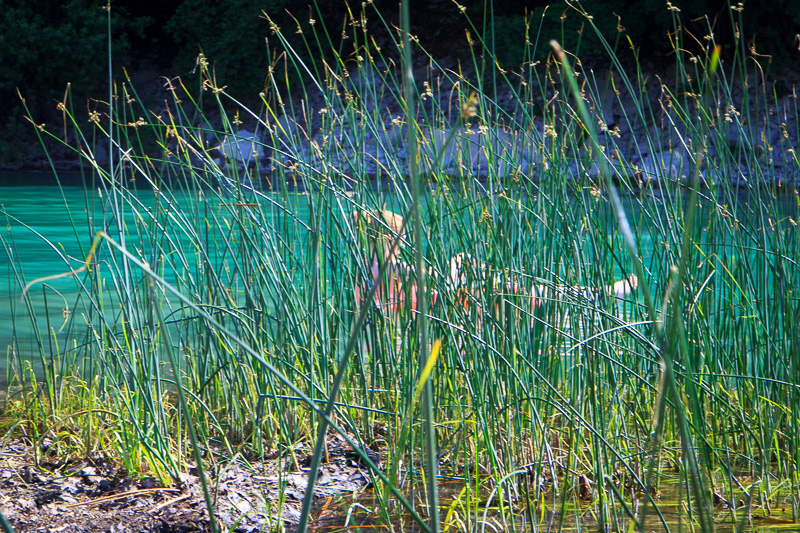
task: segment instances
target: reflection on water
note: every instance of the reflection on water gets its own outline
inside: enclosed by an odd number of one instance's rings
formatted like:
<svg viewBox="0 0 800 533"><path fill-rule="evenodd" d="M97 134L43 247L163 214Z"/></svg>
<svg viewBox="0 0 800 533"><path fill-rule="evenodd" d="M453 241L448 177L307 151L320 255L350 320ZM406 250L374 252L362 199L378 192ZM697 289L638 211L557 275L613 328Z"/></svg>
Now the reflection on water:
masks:
<svg viewBox="0 0 800 533"><path fill-rule="evenodd" d="M618 531L633 531L635 526L627 513L631 512L641 519L645 504L643 500L627 498L623 505L617 502L607 514L605 525L599 520L599 507L596 496L594 501L582 501L577 498L566 499L555 496L552 489L542 496L541 502L527 502L522 495L498 505L496 497L487 505L487 494L482 494L480 503L470 502L463 482L446 482L439 485L440 503L440 518L443 531L472 531L481 532L532 531L537 533ZM371 489L359 495L343 495L317 503L313 511L315 531L336 532L367 530L406 531L425 531L411 518L410 513L398 511L391 513L391 525L386 524L378 497ZM793 522L791 510L774 504L768 511L753 504L748 514L745 502L741 499L737 510L716 499L713 510L714 530L718 533L732 533L741 530L749 532L773 531L778 530L788 532L800 531L800 524ZM676 480L662 482L656 510L649 504L643 531L658 532L700 531L699 523L689 521L690 512L680 483ZM418 500L420 514L424 515L424 487L419 487L415 494L422 495ZM603 497L613 499L614 495L608 492ZM463 509L472 509L468 517Z"/></svg>

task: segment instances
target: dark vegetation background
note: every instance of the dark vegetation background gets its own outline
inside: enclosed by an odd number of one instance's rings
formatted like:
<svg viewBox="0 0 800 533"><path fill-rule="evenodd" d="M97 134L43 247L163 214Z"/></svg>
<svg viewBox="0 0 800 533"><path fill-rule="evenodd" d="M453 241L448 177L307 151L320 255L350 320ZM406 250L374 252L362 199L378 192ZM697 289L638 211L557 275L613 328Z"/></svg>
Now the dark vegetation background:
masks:
<svg viewBox="0 0 800 533"><path fill-rule="evenodd" d="M194 71L198 54L202 49L214 70L218 84L246 104L258 105L258 94L265 89L268 66L274 60L278 44L261 12L266 12L298 50L304 50L297 24L309 35L309 18L317 20L316 29L347 57L353 52L352 40L342 42L342 34L354 35L348 15L361 16L362 2L319 0L311 5L297 0L112 0L111 19L114 81L121 82L124 67L133 78L152 83L162 77L181 76L188 87L200 89ZM63 100L68 83L72 89L70 105L79 121L88 118L88 110L101 106L108 93L108 63L107 0L0 0L0 168L19 168L42 155L18 93L23 97L35 122L59 127L63 116L57 105ZM589 56L598 46L588 31L581 34L582 18L562 1L459 0L477 30L494 28L494 43L503 68L515 69L522 60L526 18L535 32L543 19L539 53L548 54L547 41L555 37L568 49ZM609 39L631 37L646 68L664 66L670 63L670 34L675 29L665 0L592 0L582 4ZM744 36L753 42L761 63L773 71L797 65L800 60L797 37L800 32L800 8L795 0L752 1L744 3ZM469 25L452 0L411 0L413 33L419 37L421 45L436 57L468 58L471 52L464 34ZM738 14L730 9L729 2L717 0L676 0L686 48L701 49L706 32L705 14L713 22L716 40L731 54L733 23ZM379 44L390 38L374 14L377 9L388 21L398 22L398 0L376 0L365 8L371 33ZM308 55L329 56L331 47L323 40L323 50L309 49Z"/></svg>

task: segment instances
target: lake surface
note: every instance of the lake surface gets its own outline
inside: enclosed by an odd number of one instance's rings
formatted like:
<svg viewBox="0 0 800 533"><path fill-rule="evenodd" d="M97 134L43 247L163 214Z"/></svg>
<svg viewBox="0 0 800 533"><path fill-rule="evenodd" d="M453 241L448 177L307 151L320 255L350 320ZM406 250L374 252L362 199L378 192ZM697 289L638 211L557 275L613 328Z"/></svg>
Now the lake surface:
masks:
<svg viewBox="0 0 800 533"><path fill-rule="evenodd" d="M81 335L66 335L66 329L82 322L81 314L93 312L87 298L82 296L80 276L68 275L33 285L26 300L21 299L23 287L35 279L67 273L83 266L98 230L105 229L114 238L120 237L108 203L114 201L100 184L85 183L79 175L59 174L60 186L51 173L23 173L0 173L0 213L5 227L0 236L0 345L4 352L0 359L0 385L7 383L6 360L14 354L21 359L37 362L63 351L65 341L73 342ZM153 224L169 224L170 211L181 217L181 203L190 204L215 216L224 210L219 196L201 191L170 192L166 200L148 188L138 191L125 191L130 195L121 202L128 248L137 249L137 235L159 235L152 231ZM280 197L268 194L262 197L262 202L273 207L276 213L281 212ZM114 287L109 287L106 313L113 313L116 303ZM189 235L172 232L165 226L162 233L187 244ZM291 194L292 209L304 210L299 194ZM165 268L163 272L168 281L178 274L178 269ZM152 213L161 213L161 220L152 219ZM196 268L197 264L187 264L186 269ZM192 254L187 254L188 262L192 262Z"/></svg>
<svg viewBox="0 0 800 533"><path fill-rule="evenodd" d="M118 221L111 219L110 199L99 184L87 183L78 175L59 175L62 186L58 186L53 175L46 173L2 173L0 177L0 213L7 228L0 235L0 341L5 357L0 356L0 384L6 381L6 361L12 354L23 360L38 361L64 352L66 340L74 344L81 334L67 335L67 328L88 322L82 314L95 312L81 293L80 277L69 275L34 285L26 302L21 299L22 288L34 279L68 272L83 265L97 231L105 228L114 238ZM162 234L186 243L188 264L169 264L162 271L169 281L182 273L202 278L206 273L198 265L201 259L192 252L192 237L184 232L194 219L212 239L225 230L226 210L231 210L229 200L208 189L170 193L167 201L148 188L138 191L127 191L123 209L127 238L126 245L132 250L137 248L137 236ZM257 205L271 225L282 226L286 213L290 222L302 227L309 211L303 194L264 193L257 198ZM233 255L222 248L211 246L226 257L211 259L216 268L235 270ZM646 229L637 229L641 246L647 256L653 249L652 239ZM103 313L113 312L117 291L105 288L109 295ZM305 238L305 231L301 229L291 234L299 241ZM185 216L190 218L172 226L170 221ZM193 212L185 215L183 206L189 206ZM155 233L151 227L155 222L161 229ZM149 242L144 248L152 248L154 244ZM234 287L235 278L227 281ZM158 213L159 219L148 218Z"/></svg>
<svg viewBox="0 0 800 533"><path fill-rule="evenodd" d="M30 180L35 184L22 184L25 180L18 176L3 176L4 186L0 186L0 204L5 227L0 240L3 250L0 256L0 343L6 356L16 349L24 357L29 358L40 355L39 346L33 331L36 326L44 331L53 328L59 330L68 312L74 307L78 291L74 280L70 277L52 280L33 289L30 310L21 299L22 287L31 280L79 267L90 245L92 237L86 217L74 218L70 223L70 215L74 208L84 203L84 188L76 186L66 186L62 191L57 187L37 183L43 176L33 175ZM30 312L39 318L34 324L29 320ZM0 363L5 368L5 356ZM13 341L17 334L16 348ZM2 372L3 381L6 373Z"/></svg>

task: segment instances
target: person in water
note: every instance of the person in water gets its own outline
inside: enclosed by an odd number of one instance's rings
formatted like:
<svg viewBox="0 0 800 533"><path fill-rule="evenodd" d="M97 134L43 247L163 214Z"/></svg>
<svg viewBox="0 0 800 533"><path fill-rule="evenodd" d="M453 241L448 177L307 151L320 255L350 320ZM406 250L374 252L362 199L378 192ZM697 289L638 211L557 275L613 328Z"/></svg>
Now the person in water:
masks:
<svg viewBox="0 0 800 533"><path fill-rule="evenodd" d="M360 306L364 296L374 284L378 284L374 296L374 302L377 308L392 314L398 313L405 305L406 301L410 299L412 309L416 311L416 286L410 281L413 277L413 270L410 265L400 259L400 251L404 244L407 236L403 216L382 208L381 210L357 211L352 214L357 232L356 237L361 248L367 250L367 267L366 280L369 285L357 284L355 288L356 303ZM380 275L381 265L386 265L385 275L381 283Z"/></svg>
<svg viewBox="0 0 800 533"><path fill-rule="evenodd" d="M399 318L401 311L408 307L413 312L417 312L417 289L414 280L414 268L400 258L400 254L407 237L403 216L386 209L355 211L352 216L357 232L356 236L362 249L367 250L367 263L366 282L370 285L356 284L355 290L356 304L360 306L365 295L373 284L378 284L374 296L374 303L378 309L393 318ZM468 253L459 253L449 259L447 272L442 276L432 268L428 271L431 284L431 308L440 298L440 291L447 291L452 298L467 310L480 307L481 293L487 285L487 268ZM533 284L529 287L498 273L493 276L492 287L507 295L521 297L523 303L528 298L531 304L518 306L526 312L532 313L546 302L569 296L593 299L600 293L620 299L627 297L638 287L638 278L632 274L627 277L601 289L576 286L553 286L542 284ZM386 265L384 278L380 279L381 265ZM439 282L443 277L444 283Z"/></svg>

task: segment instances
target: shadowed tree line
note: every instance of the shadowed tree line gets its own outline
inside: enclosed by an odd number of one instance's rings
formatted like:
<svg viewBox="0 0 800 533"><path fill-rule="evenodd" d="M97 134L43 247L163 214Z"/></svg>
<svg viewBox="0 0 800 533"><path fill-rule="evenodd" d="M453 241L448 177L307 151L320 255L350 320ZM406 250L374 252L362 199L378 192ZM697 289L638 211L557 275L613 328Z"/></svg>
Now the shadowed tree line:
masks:
<svg viewBox="0 0 800 533"><path fill-rule="evenodd" d="M22 95L35 122L54 124L60 119L59 105L70 83L72 109L87 107L87 99L106 100L108 92L108 33L110 23L114 80L120 80L123 66L130 73L146 71L155 75L190 77L201 50L212 67L218 85L243 102L254 102L267 87L268 68L283 63L271 40L270 24L265 13L306 56L331 58L334 49L344 59L353 55L353 29L366 14L370 34L378 45L394 38L374 14L379 11L391 26L397 26L398 7L397 0L377 0L366 4L319 0L309 5L291 0L212 0L112 1L109 22L106 0L0 0L0 164L14 164L39 152L17 91ZM468 32L482 32L487 44L494 47L500 66L512 70L520 66L526 31L562 41L567 49L589 56L598 44L588 32L582 32L584 21L565 2L498 0L412 0L412 31L424 47L438 56L469 57ZM728 2L716 0L676 0L665 5L663 0L598 0L582 4L606 36L619 47L635 43L641 57L660 65L669 60L670 40L676 38L668 7L680 8L683 47L702 49L710 20L717 42L725 46L736 27L736 14ZM793 6L793 0L745 4L743 34L754 37L752 53L774 58L760 63L783 67L798 59L796 34L800 29L800 11ZM303 42L303 31L313 23L322 25L331 43ZM471 20L470 26L458 5Z"/></svg>

